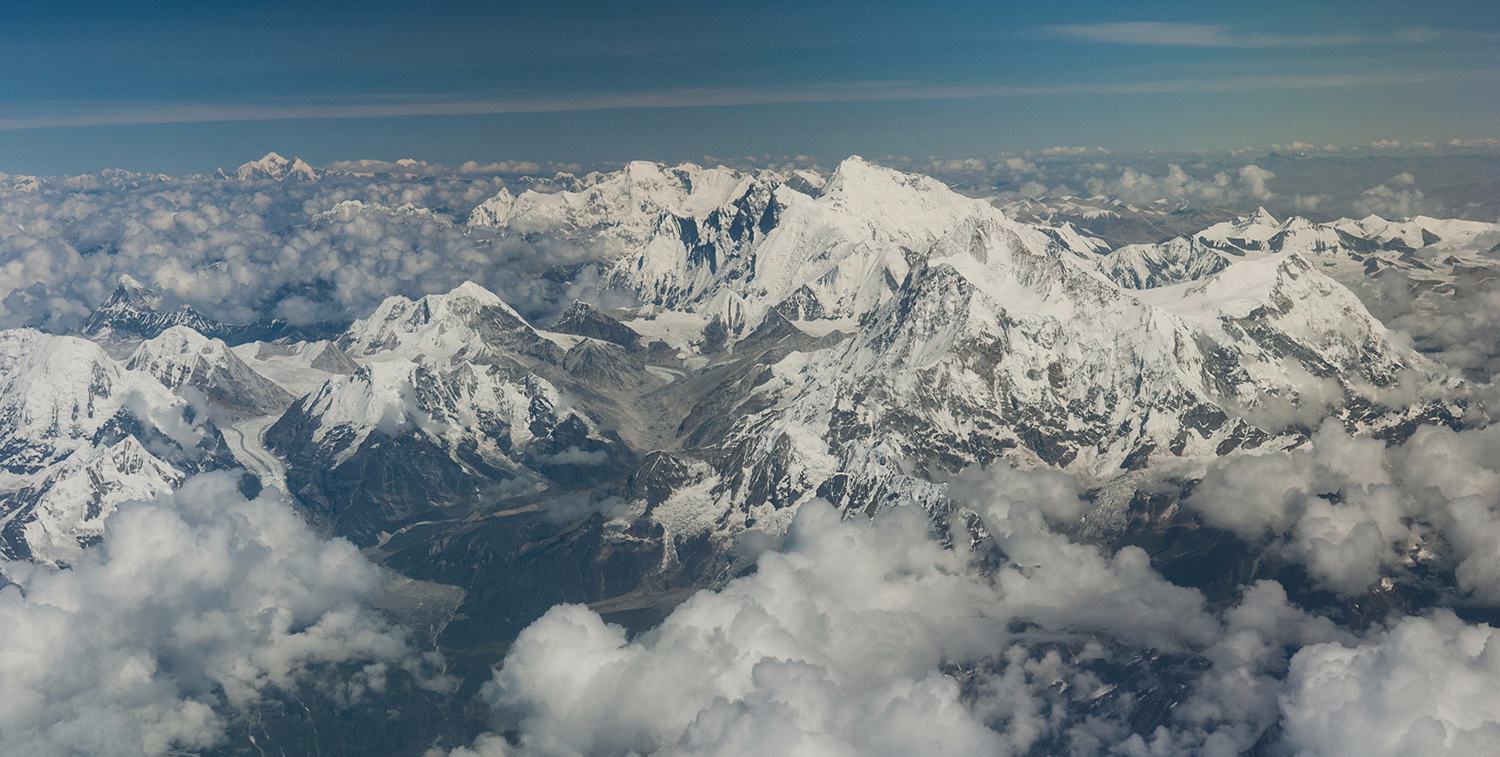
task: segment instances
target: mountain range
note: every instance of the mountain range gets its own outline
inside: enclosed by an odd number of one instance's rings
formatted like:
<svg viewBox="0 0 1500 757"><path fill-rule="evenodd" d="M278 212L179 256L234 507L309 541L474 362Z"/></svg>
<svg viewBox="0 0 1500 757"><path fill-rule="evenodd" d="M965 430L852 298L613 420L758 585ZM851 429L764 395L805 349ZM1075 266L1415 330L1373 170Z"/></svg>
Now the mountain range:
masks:
<svg viewBox="0 0 1500 757"><path fill-rule="evenodd" d="M1441 298L1454 277L1487 270L1500 225L1430 218L1276 219L1262 209L1240 217L1063 198L1002 206L958 193L935 180L850 157L829 174L641 163L489 197L469 213L466 228L504 237L565 240L608 252L599 268L607 289L637 304L574 301L550 324L533 323L497 294L471 281L420 297L391 296L353 323L301 329L281 321L224 325L126 276L72 336L14 329L0 336L0 556L62 565L98 539L115 504L171 490L196 471L244 468L244 488L283 488L322 532L347 537L390 571L463 591L459 609L441 623L440 647L457 656L460 675L480 675L512 636L556 602L601 602L619 622L637 626L665 613L690 590L742 572L753 555L746 546L784 537L798 508L822 498L853 518L916 502L940 534L967 517L950 499L947 480L967 468L997 464L1072 473L1094 506L1081 530L1100 541L1138 539L1141 524L1187 517L1152 504L1162 491L1191 486L1217 458L1303 447L1327 418L1354 434L1400 442L1423 424L1460 428L1481 405L1462 378L1385 326L1364 304L1360 282L1398 274L1415 293ZM239 168L240 179L315 180L315 171L275 157ZM1171 233L1122 244L1148 227Z"/></svg>

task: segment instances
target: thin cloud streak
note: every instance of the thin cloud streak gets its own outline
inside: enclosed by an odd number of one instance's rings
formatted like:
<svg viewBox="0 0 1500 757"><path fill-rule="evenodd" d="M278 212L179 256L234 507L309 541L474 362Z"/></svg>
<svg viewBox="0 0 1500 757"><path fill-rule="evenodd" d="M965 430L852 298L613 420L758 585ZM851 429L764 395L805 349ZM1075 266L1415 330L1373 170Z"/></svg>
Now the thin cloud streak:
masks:
<svg viewBox="0 0 1500 757"><path fill-rule="evenodd" d="M1320 74L1234 77L1215 79L1170 79L1129 82L1050 85L936 86L902 82L854 82L798 88L760 90L724 88L529 98L413 99L378 98L362 101L322 101L290 100L215 104L151 103L111 106L80 103L31 114L0 117L0 130L191 123L455 116L793 104L924 101L1021 97L1186 94L1413 85L1500 80L1500 70L1476 70L1389 74Z"/></svg>
<svg viewBox="0 0 1500 757"><path fill-rule="evenodd" d="M1430 42L1445 36L1433 29L1421 26L1375 33L1349 32L1314 34L1255 32L1221 24L1208 24L1165 22L1112 22L1108 23L1059 25L1046 27L1046 34L1082 41L1122 45L1174 47L1229 48L1310 48Z"/></svg>

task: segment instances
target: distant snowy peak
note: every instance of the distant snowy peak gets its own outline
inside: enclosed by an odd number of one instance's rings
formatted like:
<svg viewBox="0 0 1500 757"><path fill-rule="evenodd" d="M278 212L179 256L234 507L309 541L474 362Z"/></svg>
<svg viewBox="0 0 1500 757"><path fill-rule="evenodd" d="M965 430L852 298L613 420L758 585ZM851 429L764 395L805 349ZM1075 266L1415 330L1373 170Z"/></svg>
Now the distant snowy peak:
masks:
<svg viewBox="0 0 1500 757"><path fill-rule="evenodd" d="M395 207L361 200L344 200L325 211L315 214L310 219L312 223L321 224L332 222L346 222L361 216L382 216L399 219L417 219L435 222L444 225L450 225L449 221L439 216L430 209L418 206L409 202Z"/></svg>
<svg viewBox="0 0 1500 757"><path fill-rule="evenodd" d="M291 395L275 383L250 368L221 340L207 337L186 326L173 326L141 344L126 363L128 368L148 372L173 391L182 392L190 388L201 391L209 402L235 415L255 416L279 413L292 401Z"/></svg>
<svg viewBox="0 0 1500 757"><path fill-rule="evenodd" d="M704 168L690 163L672 166L637 160L616 171L589 173L573 187L554 191L526 190L517 196L505 189L475 208L470 217L470 225L509 228L520 232L555 231L578 234L608 230L627 241L640 241L663 215L699 220L743 197L753 182L769 180L767 174L752 174L721 167Z"/></svg>
<svg viewBox="0 0 1500 757"><path fill-rule="evenodd" d="M36 192L41 189L44 183L39 177L31 175L13 175L0 172L0 194L28 194Z"/></svg>
<svg viewBox="0 0 1500 757"><path fill-rule="evenodd" d="M1392 222L1374 215L1357 221L1345 218L1328 223L1322 223L1295 216L1279 222L1262 209L1255 214L1230 222L1216 224L1199 232L1195 238L1219 249L1230 251L1298 252L1317 255L1417 250L1431 247L1453 249L1473 244L1476 239L1487 237L1500 241L1500 224L1419 216Z"/></svg>
<svg viewBox="0 0 1500 757"><path fill-rule="evenodd" d="M500 359L517 360L524 363L539 360L555 362L561 357L561 349L544 338L518 313L494 293L473 282L466 282L444 294L428 295L416 300L398 296L386 298L369 317L356 321L335 343L355 358L383 355L412 359L419 355L436 360L490 362Z"/></svg>
<svg viewBox="0 0 1500 757"><path fill-rule="evenodd" d="M1213 225L1194 234L1157 243L1123 246L1100 261L1101 270L1122 286L1131 289L1147 289L1198 280L1243 261L1266 257L1302 256L1342 282L1358 287L1361 280L1395 270L1410 276L1416 287L1451 287L1454 278L1476 269L1494 267L1484 252L1500 241L1500 224L1425 218L1390 221L1376 216L1323 223L1296 216L1279 221L1264 211Z"/></svg>
<svg viewBox="0 0 1500 757"><path fill-rule="evenodd" d="M1215 223L1235 219L1233 214L1221 209L1186 207L1178 203L1159 201L1141 205L1128 204L1116 198L1101 196L1082 198L1067 196L1045 196L1034 198L1025 198L1003 203L1000 207L1008 216L1022 222L1053 226L1070 223L1114 247L1130 244L1150 244L1175 236L1189 236Z"/></svg>
<svg viewBox="0 0 1500 757"><path fill-rule="evenodd" d="M1333 226L1350 233L1366 237L1379 242L1417 249L1433 246L1448 249L1479 244L1487 248L1500 242L1500 223L1494 223L1453 219L1440 219L1421 215L1393 221L1372 214L1358 221L1346 218L1333 222Z"/></svg>
<svg viewBox="0 0 1500 757"><path fill-rule="evenodd" d="M1206 243L1217 247L1239 249L1266 249L1271 238L1282 230L1282 224L1262 207L1247 216L1241 216L1232 221L1226 221L1214 224L1201 231L1195 236Z"/></svg>
<svg viewBox="0 0 1500 757"><path fill-rule="evenodd" d="M311 181L317 181L319 177L318 173L311 165L296 157L289 160L275 152L269 152L262 158L244 163L236 168L234 177L242 181L266 180L281 181L289 179Z"/></svg>

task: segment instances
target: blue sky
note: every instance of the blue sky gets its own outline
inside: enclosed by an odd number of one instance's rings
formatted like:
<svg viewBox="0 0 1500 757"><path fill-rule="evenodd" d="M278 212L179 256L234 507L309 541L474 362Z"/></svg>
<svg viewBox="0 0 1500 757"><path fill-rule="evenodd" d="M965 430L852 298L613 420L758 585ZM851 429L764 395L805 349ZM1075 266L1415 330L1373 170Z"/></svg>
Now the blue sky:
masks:
<svg viewBox="0 0 1500 757"><path fill-rule="evenodd" d="M1500 3L1339 2L833 3L389 3L377 1L321 8L285 2L9 3L0 6L0 171L66 174L112 166L177 172L233 165L271 149L317 161L411 156L439 162L510 159L584 161L772 154L967 155L1085 143L1117 150L1208 150L1299 141L1347 143L1500 135Z"/></svg>

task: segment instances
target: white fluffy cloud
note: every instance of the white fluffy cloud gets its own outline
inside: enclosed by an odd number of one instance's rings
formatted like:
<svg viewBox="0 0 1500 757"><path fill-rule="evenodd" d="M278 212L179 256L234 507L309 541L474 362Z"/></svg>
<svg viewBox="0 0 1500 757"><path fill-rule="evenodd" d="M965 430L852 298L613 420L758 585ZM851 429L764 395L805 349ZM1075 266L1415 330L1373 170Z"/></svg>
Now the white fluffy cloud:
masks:
<svg viewBox="0 0 1500 757"><path fill-rule="evenodd" d="M657 627L634 638L581 605L557 607L522 633L485 693L513 741L488 734L455 755L672 754L1003 754L1242 755L1272 733L1276 747L1297 754L1482 754L1500 733L1500 649L1489 626L1468 626L1444 611L1361 634L1293 605L1280 584L1264 580L1246 586L1237 602L1216 616L1195 591L1166 584L1136 548L1109 553L1062 536L1084 511L1075 481L1057 472L1018 472L1003 466L948 482L957 499L969 504L1003 556L995 570L977 570L965 527L954 530L955 550L939 548L916 508L888 510L875 520L838 521L831 509L815 504L799 513L785 549L763 555L754 574L692 597ZM1490 504L1500 498L1500 435L1424 428L1402 447L1351 437L1330 425L1304 451L1241 457L1214 468L1192 502L1209 520L1251 539L1270 538L1324 581L1356 592L1408 556L1410 540L1451 550L1461 588L1494 602L1500 539ZM1131 720L1137 695L1143 668L1121 677L1118 665L1156 658L1165 651L1201 660L1157 728L1142 732Z"/></svg>
<svg viewBox="0 0 1500 757"><path fill-rule="evenodd" d="M658 627L633 640L584 606L557 606L521 634L486 692L504 726L519 733L519 750L531 754L646 753L681 754L1024 754L1044 743L1099 746L1124 741L1129 731L1121 720L1079 718L1085 697L1110 690L1088 665L1110 654L1096 640L1145 648L1184 649L1207 646L1221 633L1197 592L1168 584L1152 570L1143 551L1129 547L1111 555L1070 541L1047 524L1074 521L1084 508L1067 476L999 469L955 482L962 495L985 495L973 504L1008 561L993 572L979 571L965 548L944 549L928 534L928 523L916 508L889 510L873 521L842 521L824 504L809 505L798 514L786 549L762 555L754 574L685 601ZM503 754L512 747L492 735L473 744L472 754Z"/></svg>
<svg viewBox="0 0 1500 757"><path fill-rule="evenodd" d="M0 751L9 754L154 754L215 745L236 711L256 702L268 689L290 690L299 685L332 685L341 701L353 701L384 686L388 668L418 663L402 633L366 607L383 583L381 573L348 542L321 540L285 502L266 496L248 501L237 492L232 474L207 474L188 481L178 492L150 502L124 504L110 517L105 541L84 553L70 569L50 569L26 563L0 563L11 585L0 588L0 626L6 629L0 660ZM339 665L337 680L309 681L308 672Z"/></svg>
<svg viewBox="0 0 1500 757"><path fill-rule="evenodd" d="M1353 204L1355 212L1362 215L1373 214L1389 218L1403 218L1434 211L1422 190L1399 184L1397 189L1385 184L1379 184L1362 192Z"/></svg>
<svg viewBox="0 0 1500 757"><path fill-rule="evenodd" d="M1450 612L1440 611L1429 617L1405 618L1388 631L1357 644L1331 642L1305 647L1293 657L1281 706L1288 745L1299 754L1430 755L1477 756L1493 754L1500 739L1500 633L1488 625L1467 625Z"/></svg>
<svg viewBox="0 0 1500 757"><path fill-rule="evenodd" d="M1486 602L1500 601L1500 486L1500 427L1457 432L1441 427L1420 428L1405 444L1388 448L1379 440L1351 437L1331 421L1323 425L1304 450L1236 456L1216 463L1184 504L1199 512L1207 523L1225 528L1250 541L1268 540L1284 557L1304 564L1312 575L1330 589L1347 594L1360 594L1384 577L1424 562L1453 565L1460 589Z"/></svg>
<svg viewBox="0 0 1500 757"><path fill-rule="evenodd" d="M1220 170L1206 177L1194 175L1177 163L1170 163L1163 175L1155 175L1129 167L1124 168L1116 178L1096 177L1084 182L1089 193L1113 196L1129 203L1146 204L1159 200L1184 201L1200 207L1231 207L1251 202L1263 202L1276 196L1268 186L1275 173L1254 164L1245 164L1232 173Z"/></svg>
<svg viewBox="0 0 1500 757"><path fill-rule="evenodd" d="M754 574L691 597L657 627L634 638L581 605L556 607L522 633L484 693L511 741L490 733L451 754L461 756L615 754L1001 754L1241 755L1279 721L1296 725L1289 744L1308 748L1325 735L1311 667L1350 645L1389 645L1381 636L1367 641L1291 604L1279 583L1263 581L1247 586L1240 600L1216 617L1196 592L1165 583L1136 548L1107 553L1059 534L1083 512L1076 484L1064 475L999 468L950 481L956 497L969 503L1005 558L994 570L979 570L960 527L953 550L940 547L917 508L888 510L877 519L840 522L830 508L817 503L799 511L786 547L763 555ZM1165 654L1192 655L1203 662L1158 728L1136 733L1132 709L1149 690L1117 692L1144 672L1134 667L1121 684L1120 667ZM1454 720L1467 729L1484 718Z"/></svg>
<svg viewBox="0 0 1500 757"><path fill-rule="evenodd" d="M365 168L370 175L328 174L320 182L250 183L199 177L180 178L121 175L90 177L98 186L79 187L70 181L50 181L39 191L9 194L0 205L0 326L33 325L55 330L71 328L107 295L121 274L128 274L213 317L234 323L275 316L299 323L358 318L389 294L423 295L472 279L499 293L528 316L549 317L558 300L564 304L586 291L560 291L563 287L540 276L547 268L587 261L607 252L553 240L535 242L467 229L459 222L474 205L497 192L503 182L485 173L428 175L437 168L422 163L348 165L347 169Z"/></svg>

